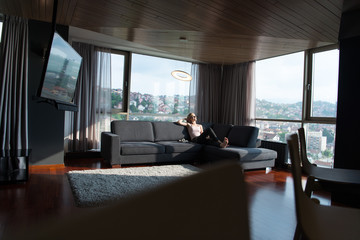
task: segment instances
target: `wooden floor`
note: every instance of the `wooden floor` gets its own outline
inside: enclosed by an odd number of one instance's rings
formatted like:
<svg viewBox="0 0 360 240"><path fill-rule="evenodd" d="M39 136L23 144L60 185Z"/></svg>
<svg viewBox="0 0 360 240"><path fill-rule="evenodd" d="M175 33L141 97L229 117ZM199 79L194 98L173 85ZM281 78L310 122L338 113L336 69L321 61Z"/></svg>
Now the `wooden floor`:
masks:
<svg viewBox="0 0 360 240"><path fill-rule="evenodd" d="M30 178L26 183L14 184L0 185L0 240L5 232L11 232L14 228L19 229L23 226L29 225L50 217L56 216L60 217L88 210L76 207L69 183L65 173L71 170L105 168L100 159L88 159L78 160L74 159L59 165L35 166L30 166ZM289 171L274 169L268 172L264 170L245 171L245 180L247 183L251 232L252 239L256 240L261 239L270 239L285 240L292 239L296 224L292 177ZM330 205L329 197L324 194L320 196L321 204Z"/></svg>

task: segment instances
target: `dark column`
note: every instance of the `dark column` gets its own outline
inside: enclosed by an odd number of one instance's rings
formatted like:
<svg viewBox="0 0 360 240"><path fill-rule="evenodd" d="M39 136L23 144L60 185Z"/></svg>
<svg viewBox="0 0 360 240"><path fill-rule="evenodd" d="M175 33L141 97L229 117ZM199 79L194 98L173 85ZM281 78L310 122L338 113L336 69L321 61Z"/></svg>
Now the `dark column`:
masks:
<svg viewBox="0 0 360 240"><path fill-rule="evenodd" d="M53 106L46 103L41 103L32 97L36 95L40 85L45 61L43 57L45 53L44 50L48 47L49 41L52 36L52 25L49 23L30 20L29 23L29 51L28 90L29 105L28 108L29 148L32 149L32 157L30 161L30 165L55 164L64 164L64 111L59 111ZM68 39L68 27L59 25L56 30L61 34L64 39Z"/></svg>
<svg viewBox="0 0 360 240"><path fill-rule="evenodd" d="M340 168L360 169L360 164L359 149L358 145L360 137L360 121L359 117L360 95L360 10L343 13L341 23L341 28L339 36L340 52L339 74L338 97L338 105L337 114L336 133L335 156L335 167Z"/></svg>
<svg viewBox="0 0 360 240"><path fill-rule="evenodd" d="M338 102L336 132L335 155L334 164L334 168L360 169L359 145L360 134L359 117L360 95L360 10L353 10L342 13L340 35L339 33L340 55L339 69ZM332 200L338 202L359 208L360 196L360 187L356 186L341 186L339 191L332 194ZM344 1L344 9L346 9L345 4L352 1Z"/></svg>

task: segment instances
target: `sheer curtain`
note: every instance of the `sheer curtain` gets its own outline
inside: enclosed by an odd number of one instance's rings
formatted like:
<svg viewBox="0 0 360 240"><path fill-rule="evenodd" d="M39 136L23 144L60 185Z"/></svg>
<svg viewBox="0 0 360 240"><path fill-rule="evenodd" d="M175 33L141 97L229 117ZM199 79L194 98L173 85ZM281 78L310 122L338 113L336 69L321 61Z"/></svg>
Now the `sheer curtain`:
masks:
<svg viewBox="0 0 360 240"><path fill-rule="evenodd" d="M191 72L192 80L190 81L189 98L189 106L190 112L197 113L197 92L198 86L197 88L198 78L199 68L199 64L193 63L192 62Z"/></svg>
<svg viewBox="0 0 360 240"><path fill-rule="evenodd" d="M28 149L28 21L19 17L5 16L3 26L3 30L1 56L1 79L0 92L1 96L0 103L0 126L2 134L1 137L1 149Z"/></svg>
<svg viewBox="0 0 360 240"><path fill-rule="evenodd" d="M244 63L224 66L223 72L222 93L222 111L220 115L220 122L225 123L229 123L237 125L255 125L255 86L254 82L255 66L255 62L248 62Z"/></svg>
<svg viewBox="0 0 360 240"><path fill-rule="evenodd" d="M65 115L65 152L83 152L92 149L100 149L100 139L101 131L107 131L110 127L111 95L111 57L110 50L106 49L101 49L89 44L74 42L73 46L83 58L83 62L80 70L78 83L74 101L78 106L78 112L67 112Z"/></svg>
<svg viewBox="0 0 360 240"><path fill-rule="evenodd" d="M225 66L208 64L195 64L192 73L195 77L191 84L191 92L190 96L192 96L192 92L196 89L196 97L194 101L194 112L198 115L199 121L207 122L222 123L241 125L255 125L255 78L254 74L255 70L255 62L245 63Z"/></svg>

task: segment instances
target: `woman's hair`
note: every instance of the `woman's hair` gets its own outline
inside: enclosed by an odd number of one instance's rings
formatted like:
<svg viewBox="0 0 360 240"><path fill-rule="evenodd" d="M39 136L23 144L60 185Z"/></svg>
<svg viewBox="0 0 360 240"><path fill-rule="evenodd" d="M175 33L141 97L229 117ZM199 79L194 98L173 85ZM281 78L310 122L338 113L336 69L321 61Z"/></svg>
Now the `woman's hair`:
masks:
<svg viewBox="0 0 360 240"><path fill-rule="evenodd" d="M196 115L195 114L191 112L191 113L188 114L186 118L186 121L189 123L191 123L191 119L192 121L191 117L192 115Z"/></svg>

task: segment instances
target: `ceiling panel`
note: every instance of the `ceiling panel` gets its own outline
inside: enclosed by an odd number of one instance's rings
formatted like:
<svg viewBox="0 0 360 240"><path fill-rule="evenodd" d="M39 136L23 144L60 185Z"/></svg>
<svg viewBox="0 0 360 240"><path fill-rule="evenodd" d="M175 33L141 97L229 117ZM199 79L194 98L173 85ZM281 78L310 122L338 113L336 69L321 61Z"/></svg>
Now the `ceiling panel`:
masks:
<svg viewBox="0 0 360 240"><path fill-rule="evenodd" d="M154 54L162 52L168 55L180 56L197 61L222 64L231 64L261 59L327 45L337 43L343 0L240 0L236 1L224 0L125 0L121 1L111 0L58 0L57 23L67 25L92 31L119 39L119 49L124 41L128 41L128 46L134 45L134 51L139 45L155 49ZM53 0L0 0L0 12L5 14L22 16L29 19L52 22Z"/></svg>

